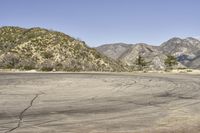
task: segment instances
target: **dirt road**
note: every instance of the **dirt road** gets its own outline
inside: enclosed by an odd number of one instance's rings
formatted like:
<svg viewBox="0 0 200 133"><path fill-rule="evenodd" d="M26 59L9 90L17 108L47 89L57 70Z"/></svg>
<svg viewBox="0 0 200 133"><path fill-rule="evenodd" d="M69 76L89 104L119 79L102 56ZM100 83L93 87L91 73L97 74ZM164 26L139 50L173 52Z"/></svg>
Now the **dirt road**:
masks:
<svg viewBox="0 0 200 133"><path fill-rule="evenodd" d="M171 133L200 133L200 75L168 74L110 74L106 73L98 74L87 73L82 74L58 73L0 73L0 133L87 133Z"/></svg>

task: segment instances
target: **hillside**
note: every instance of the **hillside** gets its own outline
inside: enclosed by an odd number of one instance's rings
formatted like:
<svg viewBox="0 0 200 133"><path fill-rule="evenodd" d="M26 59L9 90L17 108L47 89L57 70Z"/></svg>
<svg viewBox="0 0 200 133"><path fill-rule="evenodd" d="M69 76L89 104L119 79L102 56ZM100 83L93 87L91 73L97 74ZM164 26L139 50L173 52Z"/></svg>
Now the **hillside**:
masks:
<svg viewBox="0 0 200 133"><path fill-rule="evenodd" d="M96 48L97 50L98 51L103 54L115 60L116 60L126 51L131 47L131 44L120 43L116 43L114 44L105 44L100 46Z"/></svg>
<svg viewBox="0 0 200 133"><path fill-rule="evenodd" d="M166 60L166 55L170 55L169 54L173 55L177 58L178 62L178 66L176 67L185 68L185 67L192 68L196 68L196 69L200 68L200 59L199 61L200 53L200 41L197 39L190 37L189 37L185 39L177 38L173 38L163 43L159 46L153 46L146 44L142 43L129 45L127 44L122 44L124 45L118 44L110 44L97 47L96 49L103 54L115 60L119 60L128 65L129 66L134 66L134 62L140 54L148 62L148 67L151 69L157 69L155 70L161 69L165 69L166 67L164 63L165 58Z"/></svg>
<svg viewBox="0 0 200 133"><path fill-rule="evenodd" d="M135 64L136 58L137 60L138 55L140 55L145 58L145 61L148 62L148 66L150 69L157 70L164 69L165 67L164 60L166 57L167 56L160 51L159 52L159 47L153 46L146 44L142 43L134 44L116 43L114 44L109 44L100 46L96 48L99 52L115 60L119 60L125 64L129 66L134 66Z"/></svg>
<svg viewBox="0 0 200 133"><path fill-rule="evenodd" d="M141 44L136 44L131 46L127 51L122 54L119 59L120 60L124 63L130 66L134 66L135 62L139 55L143 57L147 63L148 68L150 69L157 70L163 69L165 68L164 59L167 57L159 51L157 47L148 45L147 44L139 43Z"/></svg>
<svg viewBox="0 0 200 133"><path fill-rule="evenodd" d="M63 33L45 29L39 28L32 28L28 29L17 27L5 27L0 27L0 69L15 69L28 70L35 69L45 71L113 71L125 71L129 70L123 66L128 66L132 68L135 64L136 59L140 54L148 64L148 69L158 70L166 68L164 61L166 59L166 55L170 54L176 56L179 63L177 67L185 67L199 69L200 67L200 41L197 39L189 37L184 39L178 38L173 38L163 43L159 46L153 46L146 44L142 43L136 44L128 44L122 43L108 44L102 45L96 48L91 48L86 45L85 42L78 40Z"/></svg>
<svg viewBox="0 0 200 133"><path fill-rule="evenodd" d="M94 49L89 47L82 41L77 40L69 36L62 33L45 29L37 28L26 29L17 27L0 27L0 68L19 69L27 70L34 69L45 71L59 70L70 71L122 71L124 70L123 66L119 63L107 57L102 55Z"/></svg>
<svg viewBox="0 0 200 133"><path fill-rule="evenodd" d="M190 68L196 69L200 68L200 55L196 57L189 61L188 64L185 65L188 66Z"/></svg>
<svg viewBox="0 0 200 133"><path fill-rule="evenodd" d="M200 54L200 41L194 38L189 37L189 38L184 39L178 38L173 38L163 43L160 47L164 54L171 54L177 57L178 61L184 65L186 65L188 67L192 68L196 66L200 66L200 62L196 60L194 63L194 61ZM193 64L196 64L196 65L193 66ZM193 63L192 62L193 60Z"/></svg>
<svg viewBox="0 0 200 133"><path fill-rule="evenodd" d="M128 44L118 43L116 44L109 44L100 46L96 48L98 51L107 56L115 60L119 60L125 64L129 66L134 66L135 64L135 62L138 56L140 55L145 58L145 61L149 63L147 64L150 69L156 70L165 69L164 60L166 57L160 50L159 52L159 47L153 46L146 44L142 43L134 44Z"/></svg>

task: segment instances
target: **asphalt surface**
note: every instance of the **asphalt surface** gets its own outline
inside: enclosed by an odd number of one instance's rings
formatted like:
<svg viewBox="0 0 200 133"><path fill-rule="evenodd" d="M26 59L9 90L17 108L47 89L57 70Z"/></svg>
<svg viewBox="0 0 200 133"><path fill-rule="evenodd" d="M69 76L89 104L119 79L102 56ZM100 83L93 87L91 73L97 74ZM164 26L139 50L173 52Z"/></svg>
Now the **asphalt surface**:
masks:
<svg viewBox="0 0 200 133"><path fill-rule="evenodd" d="M0 133L87 133L171 133L200 133L200 75L174 74L159 74L155 73L149 74L97 73L0 73Z"/></svg>

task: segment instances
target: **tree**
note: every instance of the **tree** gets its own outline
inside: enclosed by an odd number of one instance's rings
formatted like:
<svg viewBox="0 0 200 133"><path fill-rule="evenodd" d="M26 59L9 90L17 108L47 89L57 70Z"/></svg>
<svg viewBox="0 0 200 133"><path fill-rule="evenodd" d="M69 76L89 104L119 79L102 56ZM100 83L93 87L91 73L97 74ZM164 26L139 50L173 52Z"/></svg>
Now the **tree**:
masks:
<svg viewBox="0 0 200 133"><path fill-rule="evenodd" d="M178 64L177 61L176 57L171 55L167 55L167 57L164 62L166 66L166 68L172 70L174 66Z"/></svg>
<svg viewBox="0 0 200 133"><path fill-rule="evenodd" d="M136 60L135 64L137 65L139 70L143 70L146 65L147 67L147 63L144 58L143 58L140 54Z"/></svg>

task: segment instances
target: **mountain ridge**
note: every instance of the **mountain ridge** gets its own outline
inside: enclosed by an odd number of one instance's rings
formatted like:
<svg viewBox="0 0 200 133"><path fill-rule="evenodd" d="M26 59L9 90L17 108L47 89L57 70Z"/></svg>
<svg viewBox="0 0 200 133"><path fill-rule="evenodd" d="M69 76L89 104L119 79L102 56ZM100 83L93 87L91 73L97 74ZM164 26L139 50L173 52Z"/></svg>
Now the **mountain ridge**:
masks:
<svg viewBox="0 0 200 133"><path fill-rule="evenodd" d="M70 71L123 71L124 67L119 63L101 54L93 48L91 48L85 44L85 42L77 40L74 38L61 32L54 31L41 28L32 28L28 29L24 28L16 27L5 26L0 28L0 68L28 69L35 69L45 71L59 70Z"/></svg>
<svg viewBox="0 0 200 133"><path fill-rule="evenodd" d="M125 52L124 53L120 53L118 58L113 58L121 61L130 66L133 65L133 64L138 56L141 55L145 58L150 62L154 62L149 65L150 68L155 69L165 69L165 66L164 61L167 57L168 54L172 55L176 57L178 61L178 67L183 68L187 67L190 68L198 68L200 67L199 63L200 64L199 60L195 62L199 57L200 53L200 41L197 39L192 37L188 37L183 39L178 37L174 37L159 45L161 46L156 46L143 43L129 44L127 44L127 48ZM110 54L105 51L104 52L100 45L98 48L97 46L97 50L103 54L111 58ZM110 51L110 53L115 52L115 55L117 55L116 51L110 49L109 45L113 45L111 44L107 44L108 47L105 46L107 45L103 45L105 50L106 49ZM196 64L194 65L199 67L193 67L195 66L191 64ZM130 52L133 51L135 52Z"/></svg>
<svg viewBox="0 0 200 133"><path fill-rule="evenodd" d="M78 40L64 33L43 28L38 27L30 28L25 28L10 26L0 27L0 68L29 69L34 69L48 71L56 70L73 71L129 71L135 64L136 59L141 55L145 60L148 64L148 69L155 70L162 70L166 68L164 61L169 54L175 56L179 62L177 67L182 68L191 68L200 69L200 42L198 39L191 37L184 38L184 39L176 37L170 39L158 46L151 45L143 43L130 44L122 43L106 44L93 48L89 47L84 41Z"/></svg>

